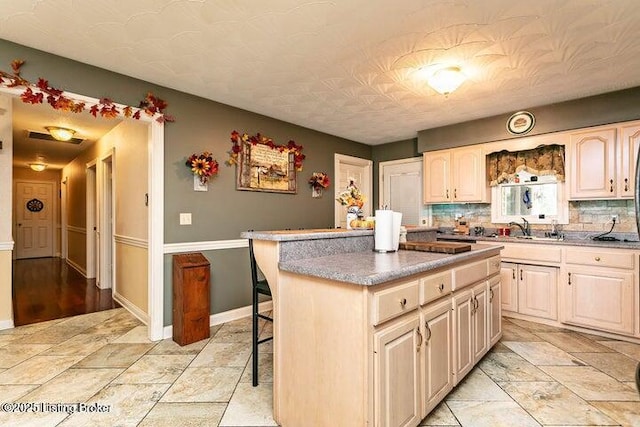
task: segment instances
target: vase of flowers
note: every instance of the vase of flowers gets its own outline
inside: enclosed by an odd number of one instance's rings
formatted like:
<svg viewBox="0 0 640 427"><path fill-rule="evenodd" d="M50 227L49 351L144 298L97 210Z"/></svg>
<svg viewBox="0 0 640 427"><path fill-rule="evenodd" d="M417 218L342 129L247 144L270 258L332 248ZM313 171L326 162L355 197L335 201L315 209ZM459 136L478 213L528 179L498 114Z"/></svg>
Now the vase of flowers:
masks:
<svg viewBox="0 0 640 427"><path fill-rule="evenodd" d="M349 184L346 190L339 193L336 199L340 204L347 207L347 212L346 225L347 229L352 229L351 222L364 216L362 208L366 199L365 198L357 187L353 178L349 178Z"/></svg>
<svg viewBox="0 0 640 427"><path fill-rule="evenodd" d="M217 160L213 159L210 152L205 151L200 154L193 154L186 160L186 166L190 168L194 176L195 177L199 178L201 185L206 185L210 177L214 177L219 172L219 166Z"/></svg>
<svg viewBox="0 0 640 427"><path fill-rule="evenodd" d="M330 184L330 180L327 174L323 172L314 172L308 181L312 191L312 197L316 198L321 197L324 189L328 188Z"/></svg>

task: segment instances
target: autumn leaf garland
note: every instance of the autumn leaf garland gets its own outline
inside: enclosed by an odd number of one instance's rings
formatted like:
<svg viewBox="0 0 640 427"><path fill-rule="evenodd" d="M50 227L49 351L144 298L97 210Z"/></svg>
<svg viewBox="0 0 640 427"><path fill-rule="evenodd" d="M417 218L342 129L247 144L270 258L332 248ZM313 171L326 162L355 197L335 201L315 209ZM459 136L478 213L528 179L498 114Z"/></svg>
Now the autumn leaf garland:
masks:
<svg viewBox="0 0 640 427"><path fill-rule="evenodd" d="M11 73L0 70L0 84L10 88L26 87L20 95L22 102L30 104L41 104L46 101L51 107L57 110L79 113L88 109L95 118L99 115L104 118L114 118L121 114L125 117L139 120L142 112L150 116L159 115L156 120L161 123L175 121L174 117L163 113L168 105L165 101L155 96L150 91L139 104L138 108L127 106L122 107L122 111L110 98L101 98L97 103L88 107L85 102L74 100L65 95L63 90L52 87L46 79L39 78L36 84L32 84L21 76L21 68L26 61L17 59L11 62Z"/></svg>

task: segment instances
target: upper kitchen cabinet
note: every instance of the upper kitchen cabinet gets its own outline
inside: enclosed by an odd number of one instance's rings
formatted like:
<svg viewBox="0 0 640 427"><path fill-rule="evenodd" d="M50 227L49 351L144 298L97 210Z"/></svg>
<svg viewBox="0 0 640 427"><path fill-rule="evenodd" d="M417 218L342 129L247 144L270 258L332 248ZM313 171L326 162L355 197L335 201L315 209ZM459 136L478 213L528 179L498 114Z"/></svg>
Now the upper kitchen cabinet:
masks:
<svg viewBox="0 0 640 427"><path fill-rule="evenodd" d="M602 199L615 198L617 186L616 179L616 139L617 133L616 128L600 128L584 132L571 134L568 159L570 163L570 199Z"/></svg>
<svg viewBox="0 0 640 427"><path fill-rule="evenodd" d="M640 122L634 122L620 127L620 143L621 155L619 158L620 171L618 181L618 193L621 198L628 198L632 199L634 196L636 163L640 146Z"/></svg>
<svg viewBox="0 0 640 427"><path fill-rule="evenodd" d="M594 128L571 134L568 159L570 168L569 176L570 188L569 198L573 200L598 199L620 199L633 198L634 194L636 161L640 144L640 122L636 121L618 125Z"/></svg>
<svg viewBox="0 0 640 427"><path fill-rule="evenodd" d="M482 148L475 146L429 152L423 153L424 192L424 204L443 203L488 202L488 185L486 175L486 159Z"/></svg>

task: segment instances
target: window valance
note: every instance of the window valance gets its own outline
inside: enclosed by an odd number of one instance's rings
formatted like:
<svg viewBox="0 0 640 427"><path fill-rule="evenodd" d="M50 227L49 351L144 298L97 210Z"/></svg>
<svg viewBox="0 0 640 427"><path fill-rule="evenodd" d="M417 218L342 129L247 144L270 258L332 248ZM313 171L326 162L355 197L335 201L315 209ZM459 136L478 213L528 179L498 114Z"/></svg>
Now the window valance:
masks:
<svg viewBox="0 0 640 427"><path fill-rule="evenodd" d="M564 181L565 177L565 149L564 145L553 144L540 146L536 148L528 150L513 152L505 150L487 155L488 159L487 172L491 187L503 183L512 181L517 173L523 170L534 175L555 175L558 181Z"/></svg>

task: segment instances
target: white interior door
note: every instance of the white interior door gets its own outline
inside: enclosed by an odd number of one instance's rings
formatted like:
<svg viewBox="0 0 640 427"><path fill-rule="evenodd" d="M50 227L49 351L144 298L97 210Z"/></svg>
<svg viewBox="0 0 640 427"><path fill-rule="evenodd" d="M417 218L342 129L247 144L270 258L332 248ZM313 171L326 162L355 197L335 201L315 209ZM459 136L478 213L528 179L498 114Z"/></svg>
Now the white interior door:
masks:
<svg viewBox="0 0 640 427"><path fill-rule="evenodd" d="M53 197L54 189L54 182L38 182L16 181L15 206L16 229L14 234L16 241L16 259L28 258L49 257L54 256L53 233L53 223L55 208L55 202Z"/></svg>
<svg viewBox="0 0 640 427"><path fill-rule="evenodd" d="M114 265L113 260L114 244L113 199L114 195L113 188L113 155L107 157L102 159L100 186L99 218L100 244L99 255L99 287L103 289L113 288L113 273Z"/></svg>
<svg viewBox="0 0 640 427"><path fill-rule="evenodd" d="M373 189L372 184L372 161L366 159L338 154L335 154L334 161L335 191L336 195L345 190L352 179L366 199L363 210L365 216L369 216L373 215L372 204ZM346 221L347 207L336 203L335 212L335 227L346 228Z"/></svg>
<svg viewBox="0 0 640 427"><path fill-rule="evenodd" d="M402 225L422 225L422 158L417 158L398 161L384 162L380 163L380 192L379 196L380 204L386 206L390 209L397 212L402 212Z"/></svg>

